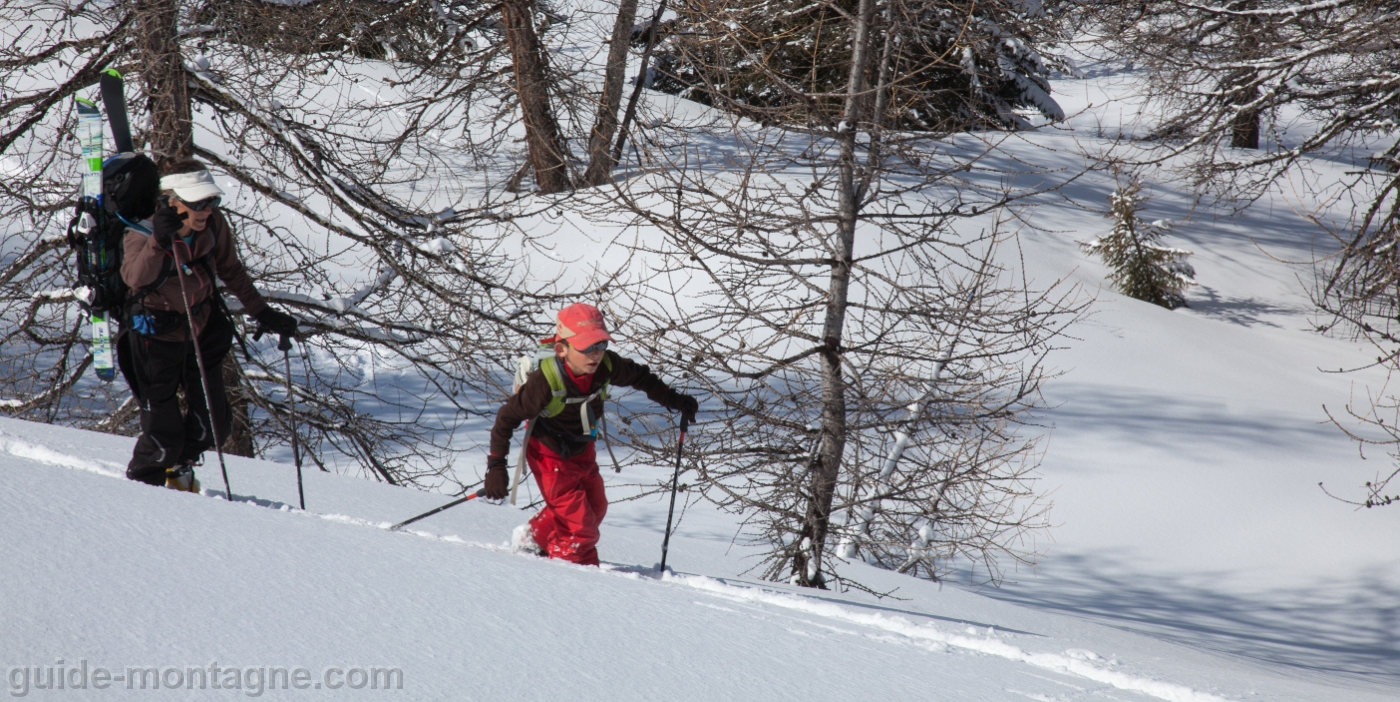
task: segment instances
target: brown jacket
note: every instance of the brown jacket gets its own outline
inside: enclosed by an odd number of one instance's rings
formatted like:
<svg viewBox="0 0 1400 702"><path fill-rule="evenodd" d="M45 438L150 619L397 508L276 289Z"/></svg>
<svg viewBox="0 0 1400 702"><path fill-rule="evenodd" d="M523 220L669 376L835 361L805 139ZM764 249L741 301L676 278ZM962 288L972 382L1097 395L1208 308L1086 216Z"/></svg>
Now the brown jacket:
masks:
<svg viewBox="0 0 1400 702"><path fill-rule="evenodd" d="M121 276L134 295L143 287L154 283L158 278L165 260L173 254L179 262L196 264L187 266L184 281L196 328L202 331L213 311L212 296L218 294L215 281L209 279L208 271L212 270L242 304L247 314L256 315L268 305L254 286L237 254L231 227L217 207L209 218L203 231L193 233L192 247L179 239L173 242L171 252L161 248L151 234L128 227L123 240L124 249ZM183 318L186 314L179 273L172 268L171 275L159 288L145 295L140 302L151 313L175 313ZM189 339L188 321L171 331L152 338L164 341L184 341ZM206 256L209 267L198 263L199 259Z"/></svg>
<svg viewBox="0 0 1400 702"><path fill-rule="evenodd" d="M499 410L491 432L490 455L507 457L513 432L524 422L538 417L553 396L543 372L535 370L527 376L526 382ZM651 372L648 367L625 358L612 351L606 351L607 356L611 361L611 372L605 364L600 364L593 376L589 392L581 392L565 372L564 381L567 397L584 397L600 388L605 381L617 386L633 387L642 391L653 401L668 409L675 409L675 399L679 394ZM551 418L539 418L537 426L531 431L531 440L538 440L551 450L565 456L576 454L587 439L584 434L578 405L568 405L563 412ZM593 418L601 418L603 410L603 400L599 398L590 403ZM561 437L573 446L561 446ZM578 442L568 442L568 437L576 437Z"/></svg>

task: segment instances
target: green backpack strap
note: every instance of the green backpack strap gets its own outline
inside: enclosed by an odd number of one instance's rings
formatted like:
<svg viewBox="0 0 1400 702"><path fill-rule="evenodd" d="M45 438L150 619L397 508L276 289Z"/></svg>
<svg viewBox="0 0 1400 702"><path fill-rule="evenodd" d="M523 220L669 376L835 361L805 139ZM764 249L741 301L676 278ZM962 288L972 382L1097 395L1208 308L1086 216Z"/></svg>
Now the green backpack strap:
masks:
<svg viewBox="0 0 1400 702"><path fill-rule="evenodd" d="M555 417L565 409L567 392L564 381L564 372L561 361L556 357L541 360L539 367L548 382L552 396L549 402L541 413L543 417Z"/></svg>
<svg viewBox="0 0 1400 702"><path fill-rule="evenodd" d="M540 416L550 418L561 414L569 404L579 404L581 424L585 434L593 435L595 430L589 417L588 403L600 397L606 401L610 387L610 380L586 397L568 397L564 379L565 370L560 359L556 356L551 359L543 359L540 363L540 369L547 381L551 390L552 397ZM612 368L611 357L604 356L603 365L609 372L610 379Z"/></svg>
<svg viewBox="0 0 1400 702"><path fill-rule="evenodd" d="M605 354L602 365L607 369L609 380L605 382L600 390L602 399L607 400L610 387L610 380L613 368L611 360L611 357Z"/></svg>

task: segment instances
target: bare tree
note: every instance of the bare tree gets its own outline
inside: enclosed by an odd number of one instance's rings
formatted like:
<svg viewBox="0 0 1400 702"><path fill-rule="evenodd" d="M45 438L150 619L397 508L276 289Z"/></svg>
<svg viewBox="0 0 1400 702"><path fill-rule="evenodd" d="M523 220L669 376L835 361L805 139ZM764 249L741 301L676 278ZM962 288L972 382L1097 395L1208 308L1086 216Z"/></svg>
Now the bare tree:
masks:
<svg viewBox="0 0 1400 702"><path fill-rule="evenodd" d="M1090 33L1129 60L1148 69L1148 95L1164 112L1153 136L1197 147L1213 144L1212 151L1224 145L1238 149L1259 149L1261 136L1272 127L1282 105L1307 105L1329 91L1316 82L1330 61L1307 50L1332 43L1335 37L1328 36L1346 20L1365 20L1376 2L1301 3L1290 0L1233 0L1215 5L1179 0L1149 0L1145 2L1106 2L1090 5ZM1241 152L1224 158L1233 161L1257 158ZM1300 80L1294 85L1281 85L1279 80L1292 75ZM1323 29L1323 35L1312 35L1315 29ZM1209 178L1211 168L1200 174Z"/></svg>
<svg viewBox="0 0 1400 702"><path fill-rule="evenodd" d="M515 73L516 85L530 156L530 166L542 194L561 193L576 186L593 187L609 182L626 135L619 112L638 5L637 0L619 0L611 17L611 31L605 44L609 48L602 66L601 87L577 79L577 73L589 72L581 67L565 68L548 65L544 42L536 26L536 20L554 20L568 28L570 19L556 14L545 3L532 0L511 0L501 5ZM567 135L581 131L589 113L593 119L584 136L587 159L583 174L577 178L570 176L570 154ZM561 41L588 42L591 38L574 33ZM629 105L629 115L637 97L635 91ZM563 121L556 115L561 111L569 118Z"/></svg>
<svg viewBox="0 0 1400 702"><path fill-rule="evenodd" d="M1150 0L1146 2L1101 2L1089 28L1097 39L1149 72L1146 96L1161 114L1151 136L1166 147L1150 155L1159 160L1175 154L1188 154L1196 181L1248 199L1313 154L1392 135L1400 75L1396 73L1400 17L1391 3L1375 0L1305 3L1292 0L1240 0L1222 5L1207 5L1181 0ZM1376 155L1374 161L1384 169L1395 157L1393 148ZM1259 134L1273 134L1273 141L1253 152ZM1225 147L1246 147L1233 152Z"/></svg>
<svg viewBox="0 0 1400 702"><path fill-rule="evenodd" d="M836 576L835 558L855 558L923 577L941 578L960 563L993 582L1001 578L1001 558L1027 558L1022 538L1042 524L1033 484L1034 440L1018 436L1018 427L1036 400L1050 343L1077 308L1061 292L1033 292L1020 271L998 265L998 247L1011 238L992 225L975 234L969 219L1003 207L1023 193L977 186L961 175L992 147L978 138L943 143L929 134L895 131L902 91L917 90L899 70L908 18L920 18L920 7L906 3L863 0L841 19L852 50L840 94L814 93L767 72L793 98L771 108L761 126L735 115L758 115L752 104L690 120L652 110L650 119L664 124L644 134L646 173L596 201L600 218L624 205L646 231L659 230L665 237L640 236L634 247L654 268L618 289L613 298L657 363L685 364L715 419L693 432L695 485L717 504L744 513L750 534L765 546L761 566L764 577L826 588ZM740 53L760 62L764 48L722 3L706 5L705 29L673 40L672 51L688 51L686 62L709 72L705 84L719 86L731 64L710 65L710 56Z"/></svg>
<svg viewBox="0 0 1400 702"><path fill-rule="evenodd" d="M608 43L609 49L604 70L604 80L593 128L589 136L588 149L589 165L583 177L583 184L590 187L603 184L609 180L612 169L615 165L614 142L618 137L619 112L626 69L626 64L637 12L637 0L620 0L611 35Z"/></svg>
<svg viewBox="0 0 1400 702"><path fill-rule="evenodd" d="M188 84L180 45L178 24L180 5L179 0L137 0L131 10L136 19L133 38L137 47L135 58L140 66L151 120L146 135L151 154L160 166L193 155L194 148Z"/></svg>
<svg viewBox="0 0 1400 702"><path fill-rule="evenodd" d="M177 7L179 34L174 47L148 36L143 4L98 5L9 0L0 3L0 156L8 175L0 181L0 232L4 235L1 393L6 411L19 416L131 432L132 409L120 389L84 377L90 358L64 252L63 230L78 188L71 97L93 85L101 69L114 66L132 78L131 107L140 145L168 158L185 152L186 121L195 125L188 149L253 196L224 203L259 288L303 319L310 348L296 381L297 407L313 460L325 466L345 455L366 474L394 483L434 485L459 481L450 469L453 428L479 411L474 398L502 393L499 371L557 299L550 283L533 280L523 264L532 238L509 223L531 212L531 200L502 200L492 174L510 166L508 129L514 122L514 89L499 77L508 64L490 25L496 8L465 3L321 3L285 9L248 0ZM253 344L243 387L261 412L251 418L261 451L286 440L286 401L280 360L265 343ZM322 29L357 11L370 20L356 25L358 33L328 41ZM165 108L181 87L188 92L189 117ZM375 384L374 373L394 372L393 383ZM170 10L171 2L150 0L151 12ZM480 184L461 176L479 172Z"/></svg>
<svg viewBox="0 0 1400 702"><path fill-rule="evenodd" d="M555 117L550 102L550 83L545 62L545 52L535 27L535 4L529 0L507 0L501 4L505 33L510 45L517 91L522 111L531 164L537 185L543 193L550 194L565 191L573 187L568 171L567 157L558 122Z"/></svg>

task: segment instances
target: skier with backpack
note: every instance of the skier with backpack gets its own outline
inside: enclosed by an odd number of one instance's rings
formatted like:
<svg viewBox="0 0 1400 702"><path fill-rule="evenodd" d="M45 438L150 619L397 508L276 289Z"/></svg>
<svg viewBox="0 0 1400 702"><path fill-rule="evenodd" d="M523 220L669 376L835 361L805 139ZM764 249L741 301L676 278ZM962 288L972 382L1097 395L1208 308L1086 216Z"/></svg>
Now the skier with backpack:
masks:
<svg viewBox="0 0 1400 702"><path fill-rule="evenodd" d="M296 334L297 319L268 305L251 281L237 253L233 231L219 207L223 193L205 166L195 159L183 159L168 165L159 180L158 203L131 202L127 215L149 214L150 220L121 216L126 229L122 243L121 280L128 288L122 313L123 330L116 340L118 364L140 406L140 433L126 472L129 479L198 493L200 487L193 470L205 450L217 447L231 430L231 413L224 386L222 368L236 331L215 283L216 275L263 329L286 337ZM176 392L183 389L186 409L182 412ZM150 187L133 189L148 192Z"/></svg>
<svg viewBox="0 0 1400 702"><path fill-rule="evenodd" d="M546 503L542 510L512 534L512 545L517 549L585 565L598 565L599 527L608 507L594 446L608 391L612 385L630 386L644 392L649 399L693 421L699 406L695 398L673 389L644 366L607 349L611 340L602 313L592 305L578 302L558 312L556 334L541 341L539 367L525 375L525 381L498 411L491 433L490 450L482 497L503 500L509 491L507 460L512 434L522 423L530 422L522 452Z"/></svg>

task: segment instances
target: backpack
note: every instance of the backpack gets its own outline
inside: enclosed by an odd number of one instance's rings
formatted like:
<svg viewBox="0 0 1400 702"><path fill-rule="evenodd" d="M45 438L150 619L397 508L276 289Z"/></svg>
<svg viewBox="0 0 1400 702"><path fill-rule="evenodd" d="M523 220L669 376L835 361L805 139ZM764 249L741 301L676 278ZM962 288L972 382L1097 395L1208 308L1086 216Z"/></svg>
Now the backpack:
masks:
<svg viewBox="0 0 1400 702"><path fill-rule="evenodd" d="M173 258L166 257L157 276L151 283L132 292L121 276L125 233L128 228L150 234L139 222L155 214L160 193L157 165L144 154L126 152L107 159L102 166L103 194L100 209L94 212L90 204L80 201L77 212L69 225L68 240L75 252L77 285L90 291L85 307L92 315L106 315L124 327L148 335L163 334L186 323L184 315L177 313L149 312L140 304L143 298L163 286L175 272ZM212 280L213 274L206 255L189 262L189 266L200 265ZM214 303L227 316L227 310L221 297L215 292Z"/></svg>
<svg viewBox="0 0 1400 702"><path fill-rule="evenodd" d="M84 306L92 315L106 315L122 321L127 305L128 289L121 277L124 233L131 223L151 217L160 191L156 164L146 155L131 153L123 153L106 160L102 167L103 195L99 207L85 198L80 200L67 231L68 243L74 252L77 287L87 287L90 295ZM169 276L162 271L161 284ZM154 290L153 286L146 286L145 291Z"/></svg>
<svg viewBox="0 0 1400 702"><path fill-rule="evenodd" d="M566 373L561 359L555 354L553 342L537 346L534 352L523 355L517 359L513 381L512 394L518 393L530 374L536 370L541 371L548 383L552 394L551 400L540 414L539 418L551 418L559 415L571 404L580 404L580 415L582 427L591 440L597 435L598 427L592 424L589 402L598 398L607 399L610 382L606 382L585 397L568 398L564 378ZM526 432L522 441L510 492L510 504L515 505L518 488L525 470L527 447L537 421L531 420L527 425ZM607 370L612 371L611 358L605 354L602 364ZM611 446L609 442L608 450L611 455ZM601 417L599 423L604 423Z"/></svg>
<svg viewBox="0 0 1400 702"><path fill-rule="evenodd" d="M530 373L539 369L547 379L553 397L539 416L549 418L559 415L571 404L580 404L581 420L585 432L592 436L596 436L597 428L593 426L587 407L590 402L597 398L607 399L611 382L607 382L586 397L568 398L564 380L565 372L561 361L554 352L552 343L540 345L533 354L522 355L516 362L516 370L513 382L512 394L518 393ZM611 358L605 355L602 364L608 371L612 370Z"/></svg>

